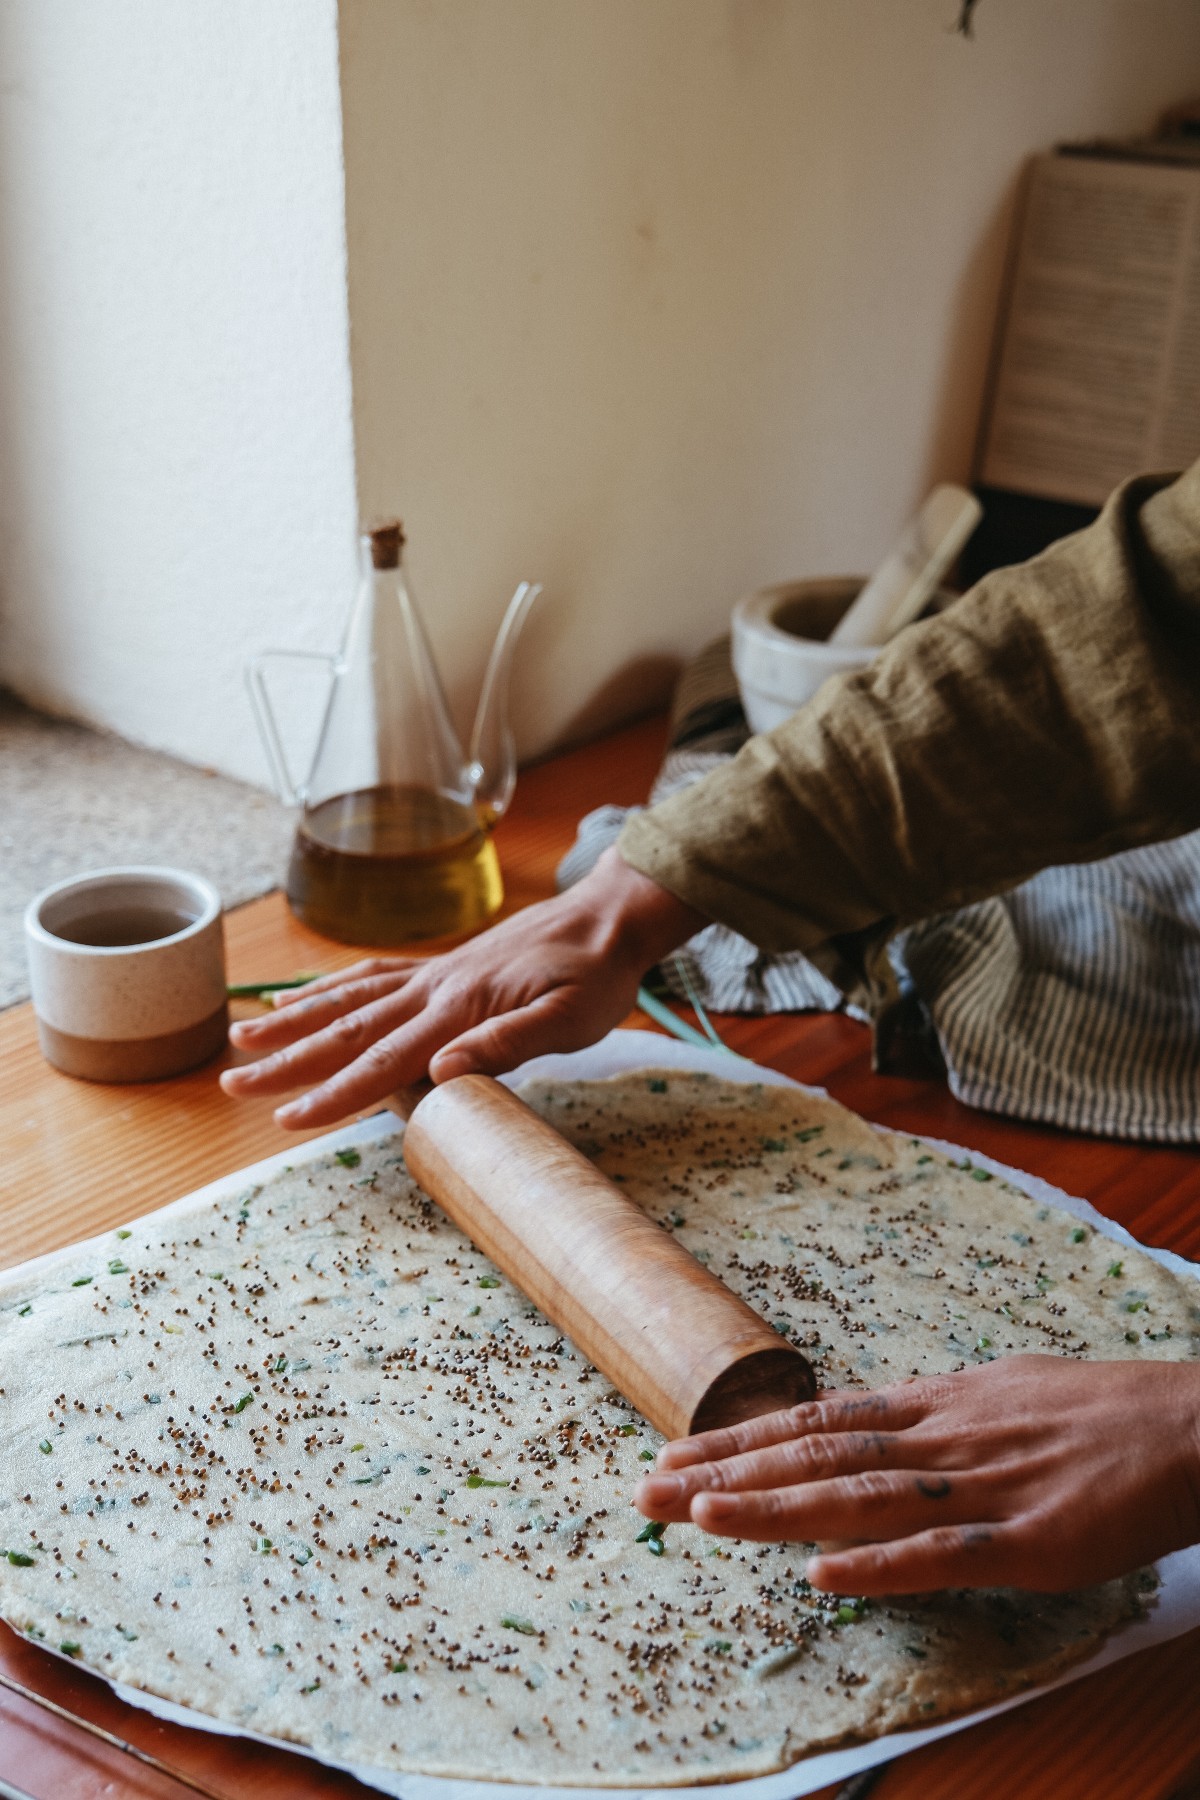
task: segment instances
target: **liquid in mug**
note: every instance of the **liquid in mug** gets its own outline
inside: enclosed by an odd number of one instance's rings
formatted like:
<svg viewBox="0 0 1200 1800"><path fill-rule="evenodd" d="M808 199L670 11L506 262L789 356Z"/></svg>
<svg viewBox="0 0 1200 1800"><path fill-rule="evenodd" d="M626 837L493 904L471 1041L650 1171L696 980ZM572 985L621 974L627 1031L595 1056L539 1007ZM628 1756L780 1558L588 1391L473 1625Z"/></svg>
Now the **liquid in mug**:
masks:
<svg viewBox="0 0 1200 1800"><path fill-rule="evenodd" d="M186 929L195 923L195 915L181 908L127 904L104 907L55 928L54 935L66 941L92 947L128 947L160 941Z"/></svg>
<svg viewBox="0 0 1200 1800"><path fill-rule="evenodd" d="M464 934L478 928L498 910L504 894L495 846L471 806L415 784L371 787L337 795L306 810L296 831L287 882L287 897L297 917L321 934L353 944L389 947L420 939Z"/></svg>

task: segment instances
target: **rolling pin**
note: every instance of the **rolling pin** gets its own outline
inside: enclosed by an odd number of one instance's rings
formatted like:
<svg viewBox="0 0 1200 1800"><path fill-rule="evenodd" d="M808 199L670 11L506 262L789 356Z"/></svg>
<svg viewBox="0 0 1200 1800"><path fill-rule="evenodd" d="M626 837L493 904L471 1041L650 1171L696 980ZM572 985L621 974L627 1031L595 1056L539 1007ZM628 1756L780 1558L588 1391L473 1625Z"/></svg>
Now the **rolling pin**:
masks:
<svg viewBox="0 0 1200 1800"><path fill-rule="evenodd" d="M414 1096L410 1090L389 1102L407 1121L403 1152L410 1174L454 1221L661 1433L673 1439L733 1423L812 1398L816 1388L809 1362L521 1099L490 1077L469 1073Z"/></svg>

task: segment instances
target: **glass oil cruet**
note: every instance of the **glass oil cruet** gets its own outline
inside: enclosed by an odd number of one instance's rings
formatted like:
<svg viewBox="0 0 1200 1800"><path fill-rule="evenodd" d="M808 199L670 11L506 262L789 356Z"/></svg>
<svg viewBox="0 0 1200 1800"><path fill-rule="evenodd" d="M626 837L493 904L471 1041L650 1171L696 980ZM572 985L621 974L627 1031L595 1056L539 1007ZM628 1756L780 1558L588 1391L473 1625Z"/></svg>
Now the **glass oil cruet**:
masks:
<svg viewBox="0 0 1200 1800"><path fill-rule="evenodd" d="M522 582L508 606L487 667L467 758L453 728L433 656L403 575L403 528L395 520L363 534L360 585L340 653L328 658L332 680L308 780L294 785L266 687L265 667L273 657L313 657L311 652L267 651L246 667L249 689L273 776L285 800L300 807L287 880L288 901L296 916L322 934L352 944L382 947L470 932L488 920L503 903L502 879L491 831L510 803L516 780L515 747L508 720L509 677L515 644L540 587Z"/></svg>

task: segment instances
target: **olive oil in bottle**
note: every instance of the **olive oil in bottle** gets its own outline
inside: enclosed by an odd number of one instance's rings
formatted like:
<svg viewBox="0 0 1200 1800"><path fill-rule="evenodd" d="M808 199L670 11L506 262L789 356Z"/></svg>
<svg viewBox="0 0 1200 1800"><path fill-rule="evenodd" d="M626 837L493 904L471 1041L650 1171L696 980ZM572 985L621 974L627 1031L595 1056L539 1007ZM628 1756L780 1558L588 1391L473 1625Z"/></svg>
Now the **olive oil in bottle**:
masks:
<svg viewBox="0 0 1200 1800"><path fill-rule="evenodd" d="M379 786L334 796L306 811L296 832L287 882L288 900L297 917L320 933L351 943L389 947L420 939L466 933L481 926L501 905L503 890L494 843L480 825L472 807L418 786Z"/></svg>
<svg viewBox="0 0 1200 1800"><path fill-rule="evenodd" d="M324 935L352 944L385 947L471 932L495 914L504 899L500 870L490 831L509 805L516 777L515 745L508 721L508 679L516 640L540 588L522 582L508 606L485 675L469 753L465 757L450 718L438 672L402 568L403 529L393 520L363 535L360 584L339 654L327 659L332 677L308 779L298 787L292 780L264 678L272 657L314 653L266 651L247 667L250 691L277 786L300 807L287 881L288 902L301 920Z"/></svg>

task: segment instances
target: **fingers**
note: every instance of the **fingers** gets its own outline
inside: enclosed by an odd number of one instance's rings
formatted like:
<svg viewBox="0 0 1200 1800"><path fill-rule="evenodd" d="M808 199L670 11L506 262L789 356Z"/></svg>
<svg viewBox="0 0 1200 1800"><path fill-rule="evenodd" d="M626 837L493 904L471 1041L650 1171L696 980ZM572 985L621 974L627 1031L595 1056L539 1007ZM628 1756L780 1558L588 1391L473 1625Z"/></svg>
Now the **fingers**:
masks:
<svg viewBox="0 0 1200 1800"><path fill-rule="evenodd" d="M412 958L375 957L366 959L342 969L316 978L299 988L275 990L271 1002L276 1009L290 1008L298 1000L305 1000L317 993L329 991L346 983L408 969L412 966Z"/></svg>
<svg viewBox="0 0 1200 1800"><path fill-rule="evenodd" d="M834 1539L871 1542L899 1538L949 1525L968 1524L987 1514L987 1480L976 1475L870 1469L833 1480L744 1492L702 1492L691 1500L691 1521L713 1534L765 1542Z"/></svg>
<svg viewBox="0 0 1200 1800"><path fill-rule="evenodd" d="M395 991L240 1073L250 1078L237 1092L279 1092L314 1080L320 1083L313 1091L275 1110L275 1121L287 1129L311 1128L331 1123L377 1103L429 1072L438 1083L465 1072L501 1073L546 1050L576 1048L603 1033L572 1017L560 989L540 996L529 1005L476 1024L441 1048L454 1023L452 1009L476 1003L480 994L443 988L441 1006L425 1011L423 993ZM361 1047L361 1053L346 1065L348 1056Z"/></svg>
<svg viewBox="0 0 1200 1800"><path fill-rule="evenodd" d="M873 1392L829 1391L811 1402L753 1418L734 1426L667 1443L658 1453L658 1470L675 1470L702 1463L707 1464L813 1433L857 1432L873 1428L904 1429L929 1414L937 1383L915 1382Z"/></svg>
<svg viewBox="0 0 1200 1800"><path fill-rule="evenodd" d="M833 1554L809 1558L806 1574L813 1586L824 1591L868 1596L927 1592L948 1587L983 1587L1026 1586L1042 1592L1054 1589L1039 1578L1025 1548L1023 1531L1014 1524L967 1522L935 1527L891 1541L867 1544Z"/></svg>
<svg viewBox="0 0 1200 1800"><path fill-rule="evenodd" d="M238 1095L283 1093L302 1085L324 1081L338 1070L351 1066L380 1040L397 1032L419 1008L419 999L410 999L402 993L389 995L335 1019L322 1029L300 1037L298 1041L240 1069L227 1071L221 1080L225 1091Z"/></svg>
<svg viewBox="0 0 1200 1800"><path fill-rule="evenodd" d="M406 1029L395 1031L370 1044L361 1055L344 1067L345 1055L332 1057L336 1071L309 1092L275 1109L274 1120L285 1129L308 1129L327 1125L383 1102L398 1089L423 1078L441 1036L438 1021L422 1014Z"/></svg>
<svg viewBox="0 0 1200 1800"><path fill-rule="evenodd" d="M760 1496L768 1489L793 1489L797 1484L819 1481L867 1470L908 1466L910 1438L879 1432L826 1435L817 1434L791 1438L766 1447L713 1462L692 1465L678 1471L656 1471L646 1476L638 1486L634 1501L646 1516L672 1523L694 1518L693 1503L699 1496L757 1492ZM931 1464L923 1454L920 1467L939 1467L941 1458L951 1459L952 1447L944 1444Z"/></svg>
<svg viewBox="0 0 1200 1800"><path fill-rule="evenodd" d="M868 1395L828 1394L803 1407L667 1447L636 1498L650 1516L670 1522L689 1518L708 1532L753 1541L824 1541L829 1549L812 1557L807 1574L816 1587L840 1593L880 1594L1007 1585L1052 1593L1106 1579L1200 1535L1194 1479L1194 1435L1200 1376L1182 1365L1087 1364L1052 1356L1015 1357ZM1174 1401L1164 1382L1186 1399L1183 1425L1172 1432Z"/></svg>
<svg viewBox="0 0 1200 1800"><path fill-rule="evenodd" d="M439 1049L430 1062L429 1073L438 1084L467 1073L502 1074L533 1057L551 1051L570 1051L594 1042L608 1027L607 1018L587 1023L573 1013L571 1004L572 990L555 988L518 1008L475 1024Z"/></svg>
<svg viewBox="0 0 1200 1800"><path fill-rule="evenodd" d="M288 1006L256 1019L237 1022L230 1029L230 1038L236 1047L261 1051L273 1050L321 1029L334 1020L401 988L410 980L413 970L406 969L330 986L318 992L299 990ZM238 1091L236 1082L228 1091Z"/></svg>

